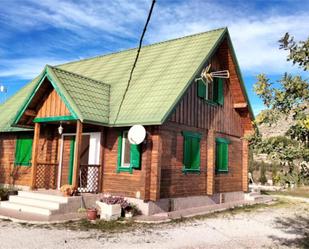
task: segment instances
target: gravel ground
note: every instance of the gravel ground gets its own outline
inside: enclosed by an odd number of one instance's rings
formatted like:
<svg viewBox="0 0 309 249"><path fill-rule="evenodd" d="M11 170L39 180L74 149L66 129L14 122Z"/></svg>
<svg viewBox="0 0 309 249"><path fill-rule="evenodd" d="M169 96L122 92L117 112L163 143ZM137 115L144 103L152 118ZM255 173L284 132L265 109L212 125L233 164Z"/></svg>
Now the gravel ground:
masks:
<svg viewBox="0 0 309 249"><path fill-rule="evenodd" d="M72 248L76 249L81 248L151 248L159 249L164 248L179 248L183 249L196 248L295 248L309 248L309 203L290 203L279 206L273 206L260 208L250 211L245 209L239 212L227 212L206 218L192 219L181 222L141 227L132 231L117 233L103 233L96 230L86 231L73 231L52 227L46 228L26 226L6 221L0 221L0 248L11 249L27 248L31 249L42 248L47 249L68 248Z"/></svg>

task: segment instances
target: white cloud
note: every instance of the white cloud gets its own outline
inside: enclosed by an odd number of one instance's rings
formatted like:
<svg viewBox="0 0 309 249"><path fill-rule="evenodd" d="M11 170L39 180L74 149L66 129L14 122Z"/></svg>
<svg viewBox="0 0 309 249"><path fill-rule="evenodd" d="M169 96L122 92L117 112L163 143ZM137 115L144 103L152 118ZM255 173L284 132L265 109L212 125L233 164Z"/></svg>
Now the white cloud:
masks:
<svg viewBox="0 0 309 249"><path fill-rule="evenodd" d="M223 3L219 1L198 1L192 0L172 2L163 1L157 1L146 37L145 43L160 41L204 31L219 27L228 26L241 68L247 75L254 75L261 72L272 74L280 74L285 71L297 71L296 67L292 67L290 63L286 62L286 53L278 48L277 40L287 31L295 35L296 39L305 39L308 32L309 15L304 11L298 9L288 14L275 9L268 9L263 12L256 7L250 6L251 1L245 2L239 2L235 5ZM84 1L43 0L45 1L29 0L20 1L4 0L0 14L0 22L5 22L12 30L43 31L51 27L58 29L64 29L73 33L75 37L69 34L61 40L52 39L47 32L47 38L51 39L45 44L40 44L40 50L45 58L27 58L27 51L25 51L25 59L21 59L22 64L14 64L14 59L6 64L6 70L0 70L0 76L20 75L24 77L36 74L48 60L47 58L57 46L71 49L68 43L83 43L96 42L102 38L102 44L114 45L115 41L124 40L137 41L142 30L151 1L138 0L127 1L123 0L105 1L90 0ZM71 57L86 56L85 51L73 51ZM51 56L57 58L66 56L59 54L55 54ZM2 35L7 39L7 33ZM26 60L32 61L29 65ZM49 53L44 54L44 49Z"/></svg>
<svg viewBox="0 0 309 249"><path fill-rule="evenodd" d="M40 74L46 64L52 65L56 65L61 64L67 62L67 61L49 58L25 58L21 59L10 59L12 60L4 59L0 59L0 77L13 77L19 79L30 79L34 78Z"/></svg>

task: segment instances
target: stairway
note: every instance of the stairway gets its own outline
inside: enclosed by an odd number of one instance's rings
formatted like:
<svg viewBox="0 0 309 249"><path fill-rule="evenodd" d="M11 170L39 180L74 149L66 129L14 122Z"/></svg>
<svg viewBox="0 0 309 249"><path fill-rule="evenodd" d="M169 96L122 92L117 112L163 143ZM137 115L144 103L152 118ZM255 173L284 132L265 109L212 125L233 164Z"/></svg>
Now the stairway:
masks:
<svg viewBox="0 0 309 249"><path fill-rule="evenodd" d="M12 196L9 197L9 201L4 201L0 202L0 208L6 210L12 210L17 211L20 213L24 213L37 215L48 216L71 213L76 213L80 205L81 201L81 197L77 196L78 197L66 197L58 195L55 195L37 192L23 191L18 191L18 195Z"/></svg>

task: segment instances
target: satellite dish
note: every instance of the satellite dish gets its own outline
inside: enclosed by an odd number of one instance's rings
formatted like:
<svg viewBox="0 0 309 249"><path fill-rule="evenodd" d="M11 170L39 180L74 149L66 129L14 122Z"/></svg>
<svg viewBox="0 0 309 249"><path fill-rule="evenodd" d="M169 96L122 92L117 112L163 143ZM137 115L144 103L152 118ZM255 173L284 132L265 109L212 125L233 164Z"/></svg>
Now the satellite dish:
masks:
<svg viewBox="0 0 309 249"><path fill-rule="evenodd" d="M146 136L146 132L145 128L141 125L133 125L129 130L128 135L128 139L130 143L131 144L135 144L135 145L139 144L143 142Z"/></svg>

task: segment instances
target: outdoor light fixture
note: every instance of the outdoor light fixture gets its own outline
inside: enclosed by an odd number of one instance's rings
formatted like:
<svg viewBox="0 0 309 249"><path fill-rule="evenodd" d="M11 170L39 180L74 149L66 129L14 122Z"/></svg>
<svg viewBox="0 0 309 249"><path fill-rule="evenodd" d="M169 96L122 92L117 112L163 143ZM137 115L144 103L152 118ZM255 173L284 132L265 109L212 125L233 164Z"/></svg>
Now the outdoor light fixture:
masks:
<svg viewBox="0 0 309 249"><path fill-rule="evenodd" d="M58 126L58 131L59 135L62 135L63 131L62 123L61 122L59 128Z"/></svg>

